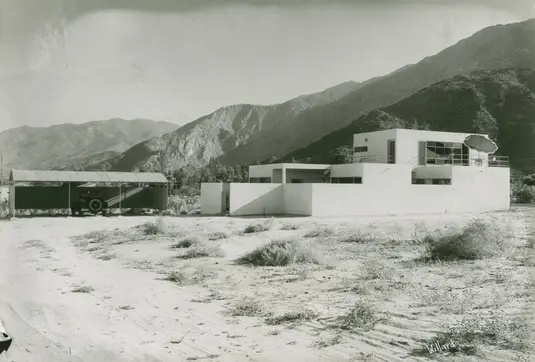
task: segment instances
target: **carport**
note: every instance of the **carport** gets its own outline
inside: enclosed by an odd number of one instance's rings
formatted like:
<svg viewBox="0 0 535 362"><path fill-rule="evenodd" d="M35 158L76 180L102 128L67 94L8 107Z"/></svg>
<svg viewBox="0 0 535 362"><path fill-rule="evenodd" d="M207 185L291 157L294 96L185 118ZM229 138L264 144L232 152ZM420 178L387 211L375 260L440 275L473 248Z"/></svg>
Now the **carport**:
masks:
<svg viewBox="0 0 535 362"><path fill-rule="evenodd" d="M168 188L168 180L162 173L128 172L98 172L76 171L22 170L11 170L10 177L9 207L11 215L15 215L16 210L27 209L45 210L50 209L67 209L70 215L75 210L86 204L90 211L117 208L143 208L163 210L167 208Z"/></svg>

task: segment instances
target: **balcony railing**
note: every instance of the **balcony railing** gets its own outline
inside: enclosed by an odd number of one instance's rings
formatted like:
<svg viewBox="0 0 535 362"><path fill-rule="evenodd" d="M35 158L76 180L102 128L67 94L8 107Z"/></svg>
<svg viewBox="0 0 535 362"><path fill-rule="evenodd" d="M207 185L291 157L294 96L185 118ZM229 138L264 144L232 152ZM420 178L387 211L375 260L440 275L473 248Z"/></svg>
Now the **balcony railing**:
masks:
<svg viewBox="0 0 535 362"><path fill-rule="evenodd" d="M355 155L353 157L353 163L394 163L394 157L392 156L386 156L388 157L383 156L369 155L365 156Z"/></svg>
<svg viewBox="0 0 535 362"><path fill-rule="evenodd" d="M443 158L427 158L426 162L422 159L413 161L423 166L442 166L446 165L465 166L477 166L500 167L509 167L509 156L500 156L488 155L488 158L478 157L467 158L460 155L454 155L453 157ZM385 164L390 163L394 163L394 157L390 156L390 157L371 155L364 156L354 155L353 158L353 163L381 163Z"/></svg>

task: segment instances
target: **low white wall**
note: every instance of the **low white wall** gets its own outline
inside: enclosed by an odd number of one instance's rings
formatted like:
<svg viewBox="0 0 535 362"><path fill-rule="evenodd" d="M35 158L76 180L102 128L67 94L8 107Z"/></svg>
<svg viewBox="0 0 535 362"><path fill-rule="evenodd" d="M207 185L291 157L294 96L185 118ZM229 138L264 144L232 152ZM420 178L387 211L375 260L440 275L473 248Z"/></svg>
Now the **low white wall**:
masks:
<svg viewBox="0 0 535 362"><path fill-rule="evenodd" d="M209 215L220 214L223 209L223 199L222 195L223 189L223 183L201 183L201 193L200 202L201 214L205 215Z"/></svg>
<svg viewBox="0 0 535 362"><path fill-rule="evenodd" d="M410 165L398 164L363 163L363 184L382 189L387 188L396 188L403 187L412 183L411 178L412 167Z"/></svg>
<svg viewBox="0 0 535 362"><path fill-rule="evenodd" d="M312 185L314 185L310 183L308 184L287 184L283 185L283 199L284 207L283 212L284 214L310 216L312 213Z"/></svg>
<svg viewBox="0 0 535 362"><path fill-rule="evenodd" d="M284 213L283 185L270 183L263 184L259 183L230 183L230 215L247 215L280 214Z"/></svg>
<svg viewBox="0 0 535 362"><path fill-rule="evenodd" d="M484 168L454 167L452 179L452 185L414 185L404 182L394 182L390 179L391 187L385 187L377 182L371 183L365 182L361 185L323 184L312 184L312 216L356 216L447 213L480 212L506 210L510 207L509 195L510 191L509 180L509 168ZM369 175L365 169L365 175Z"/></svg>

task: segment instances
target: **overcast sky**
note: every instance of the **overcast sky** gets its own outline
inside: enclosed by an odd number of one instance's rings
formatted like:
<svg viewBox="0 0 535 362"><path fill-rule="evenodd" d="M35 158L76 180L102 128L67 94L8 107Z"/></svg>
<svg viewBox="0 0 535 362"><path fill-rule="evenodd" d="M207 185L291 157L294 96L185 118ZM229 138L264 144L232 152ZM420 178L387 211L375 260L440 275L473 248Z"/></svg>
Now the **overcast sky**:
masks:
<svg viewBox="0 0 535 362"><path fill-rule="evenodd" d="M0 0L0 130L23 125L40 126L62 123L76 123L112 118L145 118L183 123L211 112L220 107L237 103L270 104L284 101L299 95L318 91L348 80L361 81L390 72L409 63L414 63L445 48L487 26L520 21L535 16L535 1L513 0L373 0L368 3L364 0L231 0Z"/></svg>

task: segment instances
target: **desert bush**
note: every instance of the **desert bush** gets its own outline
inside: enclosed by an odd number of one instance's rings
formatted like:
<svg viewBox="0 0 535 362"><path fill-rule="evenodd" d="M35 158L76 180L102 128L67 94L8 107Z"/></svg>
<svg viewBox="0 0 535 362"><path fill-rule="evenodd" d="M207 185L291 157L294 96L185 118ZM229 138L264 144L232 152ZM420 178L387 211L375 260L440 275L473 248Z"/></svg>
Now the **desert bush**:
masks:
<svg viewBox="0 0 535 362"><path fill-rule="evenodd" d="M0 200L0 219L4 219L9 218L9 201L7 200Z"/></svg>
<svg viewBox="0 0 535 362"><path fill-rule="evenodd" d="M89 293L93 291L95 289L89 286L76 286L70 291L73 293Z"/></svg>
<svg viewBox="0 0 535 362"><path fill-rule="evenodd" d="M229 235L223 232L219 232L219 231L217 232L213 232L208 235L208 240L213 241L229 238Z"/></svg>
<svg viewBox="0 0 535 362"><path fill-rule="evenodd" d="M512 183L511 186L511 197L513 202L522 203L522 204L531 203L535 200L535 187L533 186L520 183Z"/></svg>
<svg viewBox="0 0 535 362"><path fill-rule="evenodd" d="M322 228L317 228L310 231L305 234L304 237L308 238L323 237L330 237L336 235L336 231L334 229L330 228L320 227Z"/></svg>
<svg viewBox="0 0 535 362"><path fill-rule="evenodd" d="M199 238L195 237L189 237L184 239L183 239L176 243L171 246L172 249L178 249L189 248L195 245L197 245L201 244L201 242Z"/></svg>
<svg viewBox="0 0 535 362"><path fill-rule="evenodd" d="M244 298L234 302L227 311L229 315L234 316L243 316L252 317L259 316L264 314L264 309L262 304L256 301L251 299Z"/></svg>
<svg viewBox="0 0 535 362"><path fill-rule="evenodd" d="M195 244L191 247L186 250L186 252L178 256L179 259L192 259L206 257L220 257L224 256L224 252L220 247L211 245L206 245L199 243L201 244Z"/></svg>
<svg viewBox="0 0 535 362"><path fill-rule="evenodd" d="M504 242L507 237L506 232L488 223L477 220L470 223L461 230L447 231L434 235L427 235L423 240L426 246L426 257L435 260L474 260L499 255L504 249Z"/></svg>
<svg viewBox="0 0 535 362"><path fill-rule="evenodd" d="M248 264L256 266L285 266L293 264L303 264L307 263L316 264L320 263L317 253L309 246L304 245L302 242L292 239L286 240L275 240L252 251L239 258L237 263Z"/></svg>
<svg viewBox="0 0 535 362"><path fill-rule="evenodd" d="M185 270L175 270L171 272L165 276L164 280L170 281L177 284L182 286L185 285L191 285L200 283L204 281L210 277L214 275L203 268L197 268L188 272Z"/></svg>
<svg viewBox="0 0 535 362"><path fill-rule="evenodd" d="M284 224L281 228L281 230L295 230L299 229L299 226L295 224Z"/></svg>
<svg viewBox="0 0 535 362"><path fill-rule="evenodd" d="M279 325L285 323L291 322L295 322L307 320L311 320L319 316L314 312L308 309L293 312L289 312L279 315L271 315L265 319L268 325Z"/></svg>
<svg viewBox="0 0 535 362"><path fill-rule="evenodd" d="M363 262L362 271L362 278L366 280L370 280L383 279L390 277L392 273L390 269L385 265L377 260L367 260Z"/></svg>
<svg viewBox="0 0 535 362"><path fill-rule="evenodd" d="M373 241L373 237L369 235L363 234L362 232L358 231L353 231L346 235L340 236L339 241L345 243L364 243Z"/></svg>
<svg viewBox="0 0 535 362"><path fill-rule="evenodd" d="M430 339L422 341L425 345L412 351L411 355L429 355L430 352L426 346L432 346L436 344L447 347L445 352L455 353L457 352L470 355L477 353L479 347L487 345L491 345L511 350L526 351L529 347L530 340L529 335L529 330L526 324L519 319L514 317L509 317L501 313L493 313L487 316L473 314L464 316L461 320L447 327L445 331L439 333L434 337Z"/></svg>
<svg viewBox="0 0 535 362"><path fill-rule="evenodd" d="M273 224L273 220L270 218L269 220L262 223L257 223L248 225L244 230L244 233L248 234L251 233L255 233L268 231L272 228Z"/></svg>
<svg viewBox="0 0 535 362"><path fill-rule="evenodd" d="M165 232L165 226L162 219L159 219L155 222L147 222L141 225L140 227L144 235L155 235L164 234Z"/></svg>
<svg viewBox="0 0 535 362"><path fill-rule="evenodd" d="M168 210L175 214L191 214L196 213L200 211L200 197L197 195L189 195L185 194L183 195L171 195L168 199Z"/></svg>
<svg viewBox="0 0 535 362"><path fill-rule="evenodd" d="M373 328L381 319L377 315L374 309L373 305L366 301L362 301L354 305L348 312L348 313L338 318L337 323L337 327L344 330L350 330L359 329L368 330Z"/></svg>

